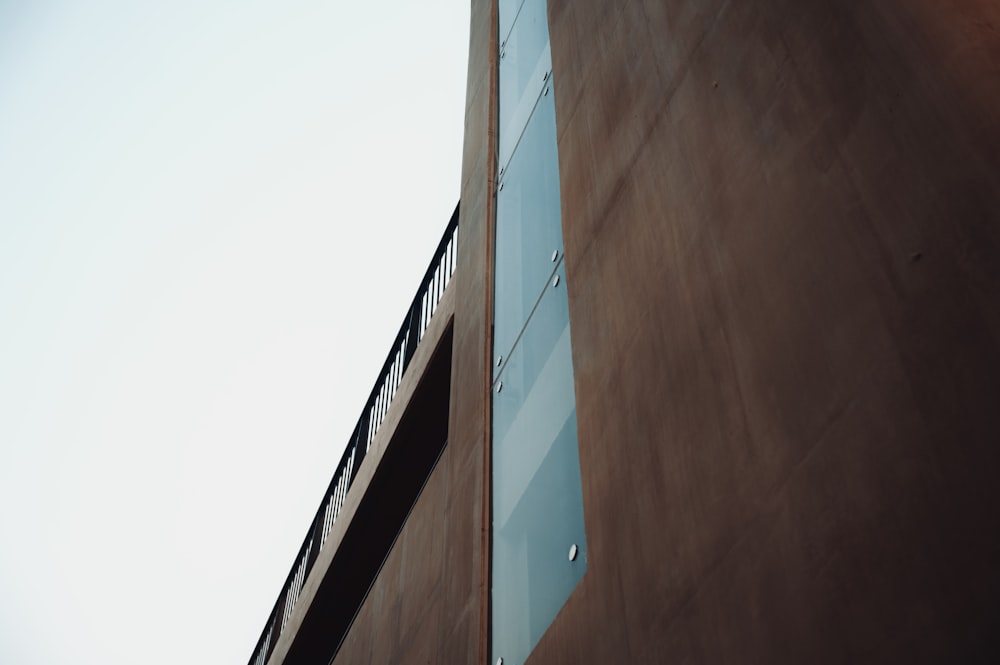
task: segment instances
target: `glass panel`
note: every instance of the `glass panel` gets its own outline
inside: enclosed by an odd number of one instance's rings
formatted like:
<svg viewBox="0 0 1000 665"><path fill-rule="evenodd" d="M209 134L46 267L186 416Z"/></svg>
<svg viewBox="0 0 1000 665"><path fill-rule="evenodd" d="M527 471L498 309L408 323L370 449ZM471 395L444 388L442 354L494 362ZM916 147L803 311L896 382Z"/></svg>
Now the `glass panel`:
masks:
<svg viewBox="0 0 1000 665"><path fill-rule="evenodd" d="M502 656L506 665L521 665L535 646L586 571L586 555L569 326L565 287L561 280L559 286L548 287L501 375L502 390L494 393L493 470L493 650L492 663ZM574 561L569 557L573 545L577 547Z"/></svg>
<svg viewBox="0 0 1000 665"><path fill-rule="evenodd" d="M541 90L546 75L551 68L545 0L526 0L502 50L499 65L499 126L502 145L500 151L500 165L504 164L511 148L511 143L516 141Z"/></svg>
<svg viewBox="0 0 1000 665"><path fill-rule="evenodd" d="M562 256L562 242L558 166L553 95L541 97L522 139L502 179L503 187L497 195L494 352L506 356L554 269L553 252L558 251L558 259Z"/></svg>
<svg viewBox="0 0 1000 665"><path fill-rule="evenodd" d="M502 102L500 112L507 131L501 132L498 147L498 164L502 167L506 167L536 104L546 87L550 84L551 58L548 44L546 44L544 50L527 82L520 98L516 105L509 107Z"/></svg>
<svg viewBox="0 0 1000 665"><path fill-rule="evenodd" d="M524 0L498 0L498 10L499 36L498 43L503 43L507 37Z"/></svg>

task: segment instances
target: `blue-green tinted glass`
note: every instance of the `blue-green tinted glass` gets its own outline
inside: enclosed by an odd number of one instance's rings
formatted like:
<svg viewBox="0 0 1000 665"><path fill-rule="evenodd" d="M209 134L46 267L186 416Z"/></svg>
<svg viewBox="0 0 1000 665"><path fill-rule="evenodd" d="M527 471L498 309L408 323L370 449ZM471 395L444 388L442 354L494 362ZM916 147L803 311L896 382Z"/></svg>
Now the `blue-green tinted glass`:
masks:
<svg viewBox="0 0 1000 665"><path fill-rule="evenodd" d="M507 37L524 0L498 0L499 43L502 43Z"/></svg>
<svg viewBox="0 0 1000 665"><path fill-rule="evenodd" d="M586 553L567 301L561 264L556 273L560 278L559 286L549 285L499 378L500 392L494 392L493 463L493 565L492 588L493 616L493 663L501 656L506 665L522 664L586 571Z"/></svg>
<svg viewBox="0 0 1000 665"><path fill-rule="evenodd" d="M499 66L499 121L500 135L499 162L502 167L506 163L539 95L546 80L546 76L551 67L545 0L526 0L501 51Z"/></svg>
<svg viewBox="0 0 1000 665"><path fill-rule="evenodd" d="M558 165L554 108L551 93L540 98L519 145L502 179L503 187L497 195L494 348L496 354L507 355L554 268L553 252L562 257L562 241Z"/></svg>

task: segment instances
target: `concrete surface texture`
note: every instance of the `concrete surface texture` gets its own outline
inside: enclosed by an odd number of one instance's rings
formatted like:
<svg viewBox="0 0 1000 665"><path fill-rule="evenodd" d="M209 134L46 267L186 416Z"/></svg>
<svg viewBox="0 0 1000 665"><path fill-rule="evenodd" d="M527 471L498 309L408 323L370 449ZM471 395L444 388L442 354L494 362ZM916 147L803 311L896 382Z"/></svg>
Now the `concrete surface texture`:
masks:
<svg viewBox="0 0 1000 665"><path fill-rule="evenodd" d="M991 2L669 1L551 0L549 8L559 141L564 225L590 568L579 589L528 662L771 663L995 662L1000 516L1000 157L1000 5Z"/></svg>

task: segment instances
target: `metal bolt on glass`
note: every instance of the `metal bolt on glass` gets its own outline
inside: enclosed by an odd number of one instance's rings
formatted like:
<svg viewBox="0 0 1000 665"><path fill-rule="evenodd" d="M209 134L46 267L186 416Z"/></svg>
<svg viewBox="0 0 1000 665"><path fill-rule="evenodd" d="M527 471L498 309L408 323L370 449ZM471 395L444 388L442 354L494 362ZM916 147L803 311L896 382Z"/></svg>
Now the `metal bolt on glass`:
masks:
<svg viewBox="0 0 1000 665"><path fill-rule="evenodd" d="M572 544L569 550L569 556L568 554L569 561L573 562L577 558L578 552L578 547L576 544Z"/></svg>
<svg viewBox="0 0 1000 665"><path fill-rule="evenodd" d="M555 262L557 260L559 252L557 251L559 250L554 250L552 254L552 259L551 257L552 262Z"/></svg>
<svg viewBox="0 0 1000 665"><path fill-rule="evenodd" d="M501 365L503 357L501 356L503 355L498 355L496 362L496 365L499 366Z"/></svg>
<svg viewBox="0 0 1000 665"><path fill-rule="evenodd" d="M500 393L502 391L503 385L502 381L500 381L497 386L496 391L498 393Z"/></svg>
<svg viewBox="0 0 1000 665"><path fill-rule="evenodd" d="M497 661L497 665L503 665L503 658L501 657L499 657Z"/></svg>
<svg viewBox="0 0 1000 665"><path fill-rule="evenodd" d="M560 283L560 279L559 275L556 275L553 280L553 287L557 287Z"/></svg>

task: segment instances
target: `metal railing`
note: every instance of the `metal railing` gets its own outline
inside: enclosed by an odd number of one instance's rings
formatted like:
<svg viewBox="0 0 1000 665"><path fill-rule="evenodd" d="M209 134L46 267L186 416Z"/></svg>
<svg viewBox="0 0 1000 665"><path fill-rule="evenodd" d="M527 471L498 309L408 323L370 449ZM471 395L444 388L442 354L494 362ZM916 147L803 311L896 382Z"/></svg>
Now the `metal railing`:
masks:
<svg viewBox="0 0 1000 665"><path fill-rule="evenodd" d="M329 486L250 659L249 665L266 665L281 634L288 624L305 582L343 507L347 493L353 482L357 471L386 415L408 365L433 316L457 265L457 252L459 205L455 210L425 274L358 421Z"/></svg>

